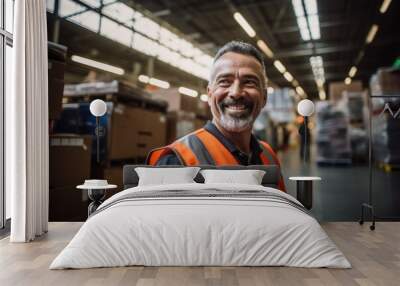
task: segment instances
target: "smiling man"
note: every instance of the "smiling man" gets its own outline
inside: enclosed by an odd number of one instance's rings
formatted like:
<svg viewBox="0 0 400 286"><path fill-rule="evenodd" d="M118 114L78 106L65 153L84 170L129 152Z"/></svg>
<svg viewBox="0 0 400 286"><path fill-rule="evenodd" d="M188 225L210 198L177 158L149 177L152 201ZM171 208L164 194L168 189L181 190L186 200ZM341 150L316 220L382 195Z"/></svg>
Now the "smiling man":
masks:
<svg viewBox="0 0 400 286"><path fill-rule="evenodd" d="M184 165L188 166L203 165L257 165L280 164L276 155L268 143L258 140L252 133L252 127L255 120L267 101L265 68L262 54L253 46L245 42L232 41L223 46L217 53L214 59L207 90L208 96L208 101L213 117L212 122L207 123L204 127L179 139L167 146L151 151L147 158L147 164L154 165ZM278 187L285 192L282 176Z"/></svg>

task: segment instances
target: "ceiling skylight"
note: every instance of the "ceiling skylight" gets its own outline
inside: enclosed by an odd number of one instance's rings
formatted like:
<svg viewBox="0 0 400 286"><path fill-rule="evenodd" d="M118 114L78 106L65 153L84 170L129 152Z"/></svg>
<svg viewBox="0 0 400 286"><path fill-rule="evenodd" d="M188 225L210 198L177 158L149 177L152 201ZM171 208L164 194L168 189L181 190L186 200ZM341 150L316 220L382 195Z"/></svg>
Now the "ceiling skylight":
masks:
<svg viewBox="0 0 400 286"><path fill-rule="evenodd" d="M320 28L318 12L317 4L316 0L292 0L292 4L297 20L298 28L299 26L301 36L304 41L308 41L311 39L315 40L320 39L321 35L320 34Z"/></svg>

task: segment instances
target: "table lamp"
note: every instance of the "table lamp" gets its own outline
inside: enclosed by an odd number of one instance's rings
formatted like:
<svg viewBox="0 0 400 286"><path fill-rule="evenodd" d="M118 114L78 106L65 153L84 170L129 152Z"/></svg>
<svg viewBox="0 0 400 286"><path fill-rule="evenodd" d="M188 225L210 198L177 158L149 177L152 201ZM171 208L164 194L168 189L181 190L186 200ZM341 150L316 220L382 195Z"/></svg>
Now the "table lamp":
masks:
<svg viewBox="0 0 400 286"><path fill-rule="evenodd" d="M90 111L92 115L96 117L96 127L95 131L97 144L97 163L101 162L100 161L100 152L99 143L100 145L99 139L102 130L100 125L99 118L105 114L107 110L107 106L105 102L103 100L97 99L90 103Z"/></svg>
<svg viewBox="0 0 400 286"><path fill-rule="evenodd" d="M313 207L313 181L318 181L322 179L320 177L308 176L298 176L296 177L290 177L289 179L297 182L296 195L297 199L309 210ZM307 99L303 99L298 103L297 110L300 115L304 117L304 143L303 160L304 166L306 161L307 143L307 139L308 117L314 113L314 105L312 101Z"/></svg>
<svg viewBox="0 0 400 286"><path fill-rule="evenodd" d="M312 115L314 112L314 103L310 100L306 99L302 99L298 104L297 109L298 113L304 117L304 141L303 160L304 164L306 160L307 144L307 139L308 121L308 117Z"/></svg>

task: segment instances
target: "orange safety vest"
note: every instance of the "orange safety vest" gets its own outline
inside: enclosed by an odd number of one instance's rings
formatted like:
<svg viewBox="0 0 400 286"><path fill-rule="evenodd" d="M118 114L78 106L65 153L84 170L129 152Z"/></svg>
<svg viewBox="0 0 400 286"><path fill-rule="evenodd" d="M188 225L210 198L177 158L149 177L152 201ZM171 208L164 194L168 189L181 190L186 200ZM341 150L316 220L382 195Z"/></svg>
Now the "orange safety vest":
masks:
<svg viewBox="0 0 400 286"><path fill-rule="evenodd" d="M239 165L238 161L226 147L212 134L205 129L202 128L179 139L167 146L152 150L148 155L146 160L146 164L155 166L160 158L168 154L174 153L182 165L188 166L207 165L214 165L218 166L223 165ZM268 143L258 140L263 151L260 154L260 158L264 165L275 164L280 167L279 159L277 157L275 153ZM278 188L286 193L283 177L281 176L278 184Z"/></svg>

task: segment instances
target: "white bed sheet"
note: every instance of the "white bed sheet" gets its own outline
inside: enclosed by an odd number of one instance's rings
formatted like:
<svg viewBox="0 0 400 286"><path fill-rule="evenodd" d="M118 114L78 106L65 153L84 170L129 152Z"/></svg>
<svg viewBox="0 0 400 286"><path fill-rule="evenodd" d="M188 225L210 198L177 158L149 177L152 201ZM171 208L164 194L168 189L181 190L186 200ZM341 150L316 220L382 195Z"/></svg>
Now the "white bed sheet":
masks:
<svg viewBox="0 0 400 286"><path fill-rule="evenodd" d="M50 269L105 267L136 265L155 266L278 266L348 268L352 266L313 217L288 204L255 198L189 198L157 198L127 201L113 204L119 198L133 192L173 190L199 190L216 189L221 191L244 190L260 190L286 198L297 204L301 204L289 195L278 190L261 186L224 184L180 184L174 185L135 187L116 194L101 205L102 211L87 220L72 240L50 265Z"/></svg>

